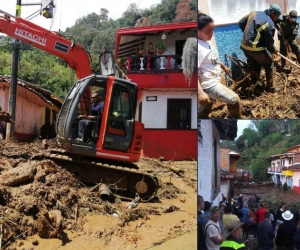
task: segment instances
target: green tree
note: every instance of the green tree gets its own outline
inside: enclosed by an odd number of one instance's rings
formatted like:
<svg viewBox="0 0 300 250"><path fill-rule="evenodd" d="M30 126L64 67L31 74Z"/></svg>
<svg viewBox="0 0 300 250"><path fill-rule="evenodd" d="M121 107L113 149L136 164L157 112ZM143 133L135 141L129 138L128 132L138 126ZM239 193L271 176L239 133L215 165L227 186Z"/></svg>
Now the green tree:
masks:
<svg viewBox="0 0 300 250"><path fill-rule="evenodd" d="M292 146L300 144L300 120L298 119L295 120L294 119L291 125L291 133L287 142L285 146L288 148Z"/></svg>
<svg viewBox="0 0 300 250"><path fill-rule="evenodd" d="M265 156L263 153L259 153L252 161L252 173L254 178L256 179L265 180L267 177L267 169L269 166L269 162L265 160Z"/></svg>
<svg viewBox="0 0 300 250"><path fill-rule="evenodd" d="M133 3L131 3L128 7L126 11L122 14L122 17L118 19L119 25L119 27L123 28L124 27L133 27L138 19L141 18L141 15L139 10L137 4Z"/></svg>
<svg viewBox="0 0 300 250"><path fill-rule="evenodd" d="M176 16L176 7L180 0L162 0L162 2L155 7L155 10L151 16L151 19L150 24L152 25L157 24L168 23L172 23Z"/></svg>
<svg viewBox="0 0 300 250"><path fill-rule="evenodd" d="M100 11L100 16L99 14L100 22L107 21L108 21L108 17L109 11L107 9L103 8L101 8Z"/></svg>

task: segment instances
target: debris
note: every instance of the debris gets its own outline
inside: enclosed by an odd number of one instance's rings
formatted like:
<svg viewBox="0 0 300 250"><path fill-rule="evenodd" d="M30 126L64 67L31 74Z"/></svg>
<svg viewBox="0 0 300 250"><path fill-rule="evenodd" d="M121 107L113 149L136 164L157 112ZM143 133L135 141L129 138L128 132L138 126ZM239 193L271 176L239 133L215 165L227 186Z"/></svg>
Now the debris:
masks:
<svg viewBox="0 0 300 250"><path fill-rule="evenodd" d="M32 245L36 246L39 245L39 241L37 239L33 239L32 241Z"/></svg>
<svg viewBox="0 0 300 250"><path fill-rule="evenodd" d="M169 206L164 206L162 207L163 211L163 213L168 213L180 210L179 206L171 205Z"/></svg>
<svg viewBox="0 0 300 250"><path fill-rule="evenodd" d="M101 183L101 185L99 187L99 195L102 200L113 201L114 201L115 198L112 192L105 184Z"/></svg>
<svg viewBox="0 0 300 250"><path fill-rule="evenodd" d="M85 237L90 234L83 231L86 221L92 216L106 216L103 221L108 223L100 233L91 234L108 242L112 241L126 243L126 239L120 238L114 233L123 227L128 226L124 232L127 232L131 221L139 220L134 233L138 234L139 229L145 229L144 222L152 216L164 216L160 204L181 201L182 206L191 201L184 198L188 195L180 195L186 193L165 180L172 176L172 180L180 181L186 187L193 191L189 195L196 197L197 182L190 180L190 176L196 176L197 162L167 162L161 163L158 159L148 158L142 158L138 163L140 168L144 171L156 171L158 177L164 179L155 199L148 203L141 204L138 192L135 199L128 203L128 209L118 196L111 202L99 199L101 182L92 187L80 182L75 176L50 160L43 158L47 151L40 140L29 143L19 143L8 139L0 142L0 180L2 184L0 191L1 203L0 208L2 232L2 238L0 239L1 249L32 249L37 245L41 248L47 248L44 241L33 241L25 238L37 235L42 238L46 239L49 244L53 243L52 238L66 241L66 234L63 230L71 230L73 237ZM178 169L183 168L187 174L186 176L175 175L172 170L164 166L166 164ZM185 228L185 233L196 229L193 215L190 215L190 225ZM47 139L48 151L57 146L55 140ZM172 223L165 223L165 228L172 227ZM17 247L18 242L25 242L21 247ZM156 228L155 222L151 222L151 227Z"/></svg>
<svg viewBox="0 0 300 250"><path fill-rule="evenodd" d="M300 64L288 70L281 67L280 56L278 55L274 61L275 66L274 67L275 72L274 79L274 92L267 92L265 88L266 84L264 70L262 70L259 81L253 82L249 74L243 74L233 82L233 83L229 88L234 90L238 94L241 99L242 114L244 119L250 119L254 118L259 119L273 118L282 119L293 119L300 118L300 81L299 77L300 71ZM212 111L209 118L230 118L226 106L223 102L213 100L213 104Z"/></svg>
<svg viewBox="0 0 300 250"><path fill-rule="evenodd" d="M137 192L135 199L131 202L127 203L125 207L128 209L134 208L137 207L138 204L140 200L140 198Z"/></svg>

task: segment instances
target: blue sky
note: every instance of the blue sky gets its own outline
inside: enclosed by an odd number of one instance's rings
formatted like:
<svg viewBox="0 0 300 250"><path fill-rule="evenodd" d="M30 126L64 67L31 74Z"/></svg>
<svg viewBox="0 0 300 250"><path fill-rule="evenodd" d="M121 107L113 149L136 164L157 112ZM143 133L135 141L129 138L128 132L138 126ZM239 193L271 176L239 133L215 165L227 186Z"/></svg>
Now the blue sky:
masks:
<svg viewBox="0 0 300 250"><path fill-rule="evenodd" d="M105 8L109 10L109 18L116 19L122 16L123 12L125 12L130 3L135 3L142 9L148 8L161 2L161 0L150 0L152 1L144 0L83 0L55 0L56 7L55 10L55 19L47 19L44 17L39 15L36 17L30 20L32 22L47 29L50 29L54 31L58 31L59 29L63 31L68 27L73 26L78 18L82 17L94 12L98 14L100 13L100 8ZM16 12L16 4L17 0L0 0L0 10L4 11L15 16ZM25 19L32 14L41 8L38 6L21 6L21 17ZM41 0L22 0L22 4L35 3L41 2Z"/></svg>

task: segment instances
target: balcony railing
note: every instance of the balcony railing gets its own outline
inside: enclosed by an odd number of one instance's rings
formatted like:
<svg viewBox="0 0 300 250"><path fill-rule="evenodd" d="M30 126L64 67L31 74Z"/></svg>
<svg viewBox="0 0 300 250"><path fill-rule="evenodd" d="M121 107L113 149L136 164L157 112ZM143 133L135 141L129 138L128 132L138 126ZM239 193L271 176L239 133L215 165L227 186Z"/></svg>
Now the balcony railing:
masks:
<svg viewBox="0 0 300 250"><path fill-rule="evenodd" d="M268 167L268 172L271 173L282 173L284 167Z"/></svg>
<svg viewBox="0 0 300 250"><path fill-rule="evenodd" d="M139 72L139 73L144 72L182 72L182 68L179 62L181 62L181 56L177 55L152 55L150 56L135 56L127 57L127 61L126 68L128 73Z"/></svg>

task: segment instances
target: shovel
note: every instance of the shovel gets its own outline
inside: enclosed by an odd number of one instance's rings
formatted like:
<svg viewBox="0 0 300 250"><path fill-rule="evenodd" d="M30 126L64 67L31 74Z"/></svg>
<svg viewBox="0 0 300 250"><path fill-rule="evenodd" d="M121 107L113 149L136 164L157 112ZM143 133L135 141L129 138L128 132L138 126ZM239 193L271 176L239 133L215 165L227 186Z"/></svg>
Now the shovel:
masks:
<svg viewBox="0 0 300 250"><path fill-rule="evenodd" d="M300 66L291 60L279 53L277 53L278 55L290 63L296 67L300 69Z"/></svg>

